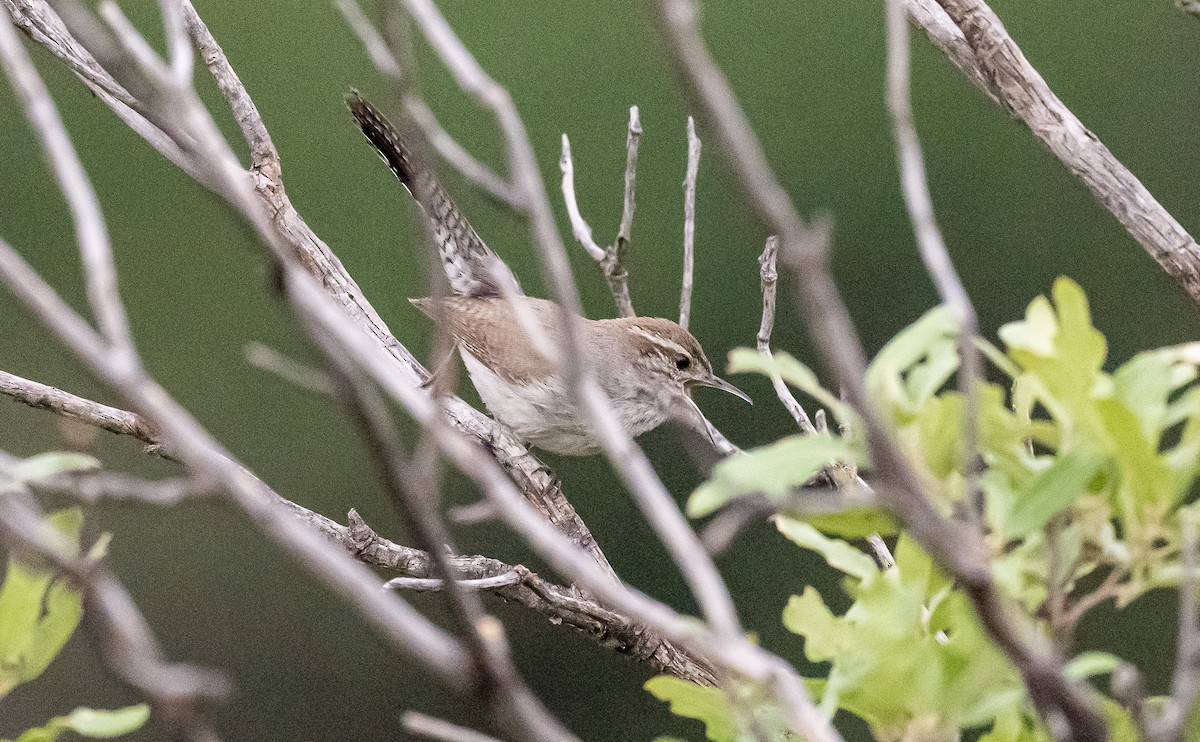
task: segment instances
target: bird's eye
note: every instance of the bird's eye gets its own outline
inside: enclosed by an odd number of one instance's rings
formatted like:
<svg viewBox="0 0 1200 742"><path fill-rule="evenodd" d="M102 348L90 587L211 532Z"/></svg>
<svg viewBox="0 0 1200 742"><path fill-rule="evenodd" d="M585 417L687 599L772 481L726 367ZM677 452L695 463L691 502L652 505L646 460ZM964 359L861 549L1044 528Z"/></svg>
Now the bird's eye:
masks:
<svg viewBox="0 0 1200 742"><path fill-rule="evenodd" d="M690 366L691 360L686 356L681 356L676 359L675 364L678 370L687 370Z"/></svg>

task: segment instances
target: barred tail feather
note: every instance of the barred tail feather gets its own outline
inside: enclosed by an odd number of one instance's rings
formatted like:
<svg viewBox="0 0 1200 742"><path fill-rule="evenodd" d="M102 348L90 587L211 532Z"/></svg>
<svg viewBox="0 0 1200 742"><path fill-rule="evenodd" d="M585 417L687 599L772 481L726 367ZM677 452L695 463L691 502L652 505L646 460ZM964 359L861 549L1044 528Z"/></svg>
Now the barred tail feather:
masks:
<svg viewBox="0 0 1200 742"><path fill-rule="evenodd" d="M378 110L355 91L346 96L346 103L359 128L409 193L416 199L429 221L452 292L457 295L477 297L495 296L503 294L501 282L507 283L518 295L521 291L509 267L487 247L432 173L422 167L401 134Z"/></svg>

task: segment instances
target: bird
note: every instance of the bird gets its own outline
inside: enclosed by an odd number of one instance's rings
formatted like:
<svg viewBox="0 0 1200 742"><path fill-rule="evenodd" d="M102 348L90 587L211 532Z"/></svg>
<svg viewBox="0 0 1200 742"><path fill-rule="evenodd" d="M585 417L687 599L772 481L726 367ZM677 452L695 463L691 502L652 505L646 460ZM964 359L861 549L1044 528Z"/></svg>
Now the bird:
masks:
<svg viewBox="0 0 1200 742"><path fill-rule="evenodd" d="M590 419L575 403L559 361L543 350L562 346L562 313L557 303L524 295L510 268L486 245L431 172L420 165L400 133L373 105L353 91L345 99L357 126L426 214L449 284L450 296L409 300L426 316L443 323L456 342L461 359L478 394L493 417L531 445L558 455L587 456L602 450ZM707 432L702 413L691 396L698 387L716 388L753 403L745 392L716 375L699 341L678 323L666 318L634 316L595 320L574 316L579 350L589 364L621 427L633 438L675 419ZM550 344L535 342L526 331L529 320L537 324Z"/></svg>

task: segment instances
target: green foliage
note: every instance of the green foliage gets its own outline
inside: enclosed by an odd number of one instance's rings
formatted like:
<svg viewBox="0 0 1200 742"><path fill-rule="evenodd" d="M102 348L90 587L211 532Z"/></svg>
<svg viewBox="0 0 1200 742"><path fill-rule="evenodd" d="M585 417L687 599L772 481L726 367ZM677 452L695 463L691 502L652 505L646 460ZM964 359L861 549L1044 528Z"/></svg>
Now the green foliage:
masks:
<svg viewBox="0 0 1200 742"><path fill-rule="evenodd" d="M63 581L55 579L55 573L50 568L28 565L10 558L3 584L0 588L0 698L18 685L38 677L58 653L74 631L82 615L82 602L79 592ZM67 538L77 551L83 514L76 508L48 515L47 524Z"/></svg>
<svg viewBox="0 0 1200 742"><path fill-rule="evenodd" d="M77 627L83 614L82 597L77 589L59 576L51 567L10 558L0 590L0 699L19 685L39 677L59 653ZM14 742L52 742L68 731L90 738L109 738L119 736L140 728L149 716L148 706L138 705L112 711L78 708L68 715L51 718L45 725L25 731ZM100 465L94 458L74 453L47 453L32 457L0 470L0 497L27 496L27 484L62 474L95 469ZM54 541L66 552L79 554L83 516L81 509L71 508L50 514L44 519L42 535ZM88 559L102 558L108 541L106 534L89 550Z"/></svg>
<svg viewBox="0 0 1200 742"><path fill-rule="evenodd" d="M730 692L712 687L704 687L675 677L659 676L646 682L644 687L660 700L667 701L673 714L703 722L707 739L711 742L756 742L756 737L743 731L743 720L750 722L773 740L792 740L796 737L788 732L781 712L763 698L759 689L746 684L735 685ZM655 742L669 742L670 738L660 738Z"/></svg>
<svg viewBox="0 0 1200 742"><path fill-rule="evenodd" d="M979 487L994 578L1043 632L1068 640L1083 611L1110 598L1122 607L1154 587L1177 585L1181 577L1179 512L1200 509L1200 504L1185 504L1200 472L1200 343L1144 352L1108 372L1106 338L1093 326L1086 297L1078 285L1064 278L1055 282L1051 296L1032 300L1023 319L1000 328L1001 348L979 339L977 345L1004 384L981 380L977 388ZM732 352L729 371L761 373L784 380L832 412L841 432L790 437L720 464L689 500L689 515L703 517L743 494L762 494L788 506L775 518L779 531L797 546L817 553L841 575L851 606L839 614L830 609L831 597L808 587L789 600L782 616L785 627L803 637L805 657L828 668L818 701L826 715L849 711L867 721L878 740L957 740L966 729L983 729L982 742L1042 742L1050 739L1033 712L1019 676L982 630L967 596L952 585L905 533L895 544L896 567L880 572L870 554L845 539L894 532L894 525L872 500L853 499L832 515L803 505L815 474L834 464L869 471L859 420L807 367L784 353L771 358L746 348ZM865 379L868 393L918 473L932 502L948 517L958 517L969 506L964 395L949 384L959 368L958 330L948 309L934 309L887 343L870 365ZM676 687L672 699L693 701L674 710L699 719L724 708L722 739L736 739L738 719L710 688L702 698ZM1104 652L1087 652L1071 660L1066 671L1074 679L1112 673L1119 659ZM1114 742L1138 738L1130 717L1114 700L1102 700ZM1079 582L1097 572L1107 579Z"/></svg>
<svg viewBox="0 0 1200 742"><path fill-rule="evenodd" d="M123 735L139 729L149 718L149 707L144 704L140 704L113 711L78 708L66 716L54 717L41 727L27 730L13 742L55 742L65 731L71 731L82 736L92 738L111 738Z"/></svg>
<svg viewBox="0 0 1200 742"><path fill-rule="evenodd" d="M1024 695L1020 677L979 626L966 597L957 591L935 570L930 559L905 536L901 536L895 551L896 565L882 573L870 563L870 570L848 570L827 556L830 566L844 572L854 602L842 616L834 615L811 586L789 600L782 619L786 628L804 637L804 652L810 661L831 663L820 706L830 715L839 708L851 711L869 722L878 739L901 739L919 729L923 739L957 739L958 730L988 724L999 712L1020 707Z"/></svg>

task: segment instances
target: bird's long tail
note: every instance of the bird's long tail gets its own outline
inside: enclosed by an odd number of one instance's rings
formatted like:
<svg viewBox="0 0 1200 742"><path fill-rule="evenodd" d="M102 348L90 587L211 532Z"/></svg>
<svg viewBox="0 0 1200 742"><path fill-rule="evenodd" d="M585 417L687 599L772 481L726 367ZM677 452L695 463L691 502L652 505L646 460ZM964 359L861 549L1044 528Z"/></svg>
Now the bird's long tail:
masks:
<svg viewBox="0 0 1200 742"><path fill-rule="evenodd" d="M421 166L399 131L370 103L353 90L346 98L346 103L358 126L380 156L422 208L432 227L432 231L452 293L464 296L495 296L503 294L501 282L510 282L511 291L522 293L511 271L495 253L490 250L430 171Z"/></svg>

